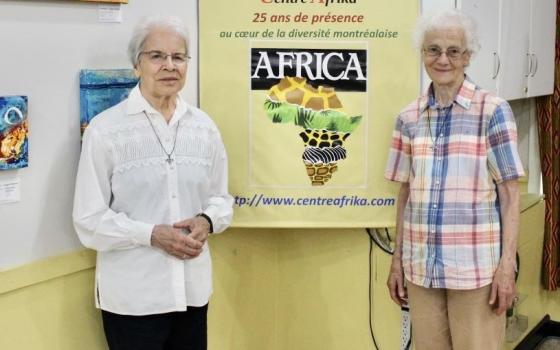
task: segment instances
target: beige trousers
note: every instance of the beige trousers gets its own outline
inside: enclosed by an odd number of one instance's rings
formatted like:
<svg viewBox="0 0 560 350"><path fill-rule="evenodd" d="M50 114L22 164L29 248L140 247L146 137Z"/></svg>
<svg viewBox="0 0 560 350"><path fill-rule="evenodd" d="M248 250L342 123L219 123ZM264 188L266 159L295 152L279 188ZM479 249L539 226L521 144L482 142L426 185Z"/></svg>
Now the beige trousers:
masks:
<svg viewBox="0 0 560 350"><path fill-rule="evenodd" d="M488 303L491 289L491 285L472 290L454 290L448 289L426 288L413 284L407 280L407 286L410 310L413 343L415 350L500 350L505 336L505 313L499 316L494 313Z"/></svg>

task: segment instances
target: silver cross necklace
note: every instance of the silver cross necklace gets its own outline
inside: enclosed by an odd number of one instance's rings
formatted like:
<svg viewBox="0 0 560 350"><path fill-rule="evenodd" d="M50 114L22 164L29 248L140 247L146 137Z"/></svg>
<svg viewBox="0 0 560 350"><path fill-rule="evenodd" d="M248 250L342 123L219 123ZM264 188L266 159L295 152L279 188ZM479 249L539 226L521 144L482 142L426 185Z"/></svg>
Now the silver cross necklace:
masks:
<svg viewBox="0 0 560 350"><path fill-rule="evenodd" d="M166 155L167 157L165 160L169 165L172 164L174 159L171 157L174 153L175 150L178 133L178 131L181 120L178 121L176 126L175 135L171 152L167 152L157 132L156 131L154 126L147 114L145 110L144 113L152 129L153 133L154 133L161 148Z"/></svg>
<svg viewBox="0 0 560 350"><path fill-rule="evenodd" d="M452 105L444 108L445 112L443 123L436 121L436 135L435 140L432 134L432 125L430 115L430 107L428 107L428 125L429 135L432 142L432 146L430 148L434 150L434 152L438 150L438 146L437 146L439 139L442 135L445 130L446 125L451 115Z"/></svg>

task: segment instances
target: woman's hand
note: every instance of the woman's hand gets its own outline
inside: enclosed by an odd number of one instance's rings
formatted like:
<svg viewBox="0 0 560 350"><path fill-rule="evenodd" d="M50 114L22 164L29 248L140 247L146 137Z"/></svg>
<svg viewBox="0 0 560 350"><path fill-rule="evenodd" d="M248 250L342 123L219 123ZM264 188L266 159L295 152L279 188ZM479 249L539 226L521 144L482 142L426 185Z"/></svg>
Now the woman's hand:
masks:
<svg viewBox="0 0 560 350"><path fill-rule="evenodd" d="M397 305L402 306L407 304L407 294L406 289L404 285L404 275L402 265L402 260L398 257L393 257L387 284L391 298Z"/></svg>
<svg viewBox="0 0 560 350"><path fill-rule="evenodd" d="M500 315L512 306L516 295L515 276L515 267L514 263L509 263L504 260L501 260L496 271L493 279L489 303L492 307L494 312L498 315Z"/></svg>
<svg viewBox="0 0 560 350"><path fill-rule="evenodd" d="M208 237L210 230L210 225L208 221L204 217L200 216L195 216L195 217L178 222L172 225L177 229L181 229L187 231L187 236L203 244L204 244Z"/></svg>
<svg viewBox="0 0 560 350"><path fill-rule="evenodd" d="M151 242L152 246L158 247L171 255L183 260L197 257L202 252L203 242L192 237L188 234L185 234L183 230L169 225L156 225L152 231Z"/></svg>

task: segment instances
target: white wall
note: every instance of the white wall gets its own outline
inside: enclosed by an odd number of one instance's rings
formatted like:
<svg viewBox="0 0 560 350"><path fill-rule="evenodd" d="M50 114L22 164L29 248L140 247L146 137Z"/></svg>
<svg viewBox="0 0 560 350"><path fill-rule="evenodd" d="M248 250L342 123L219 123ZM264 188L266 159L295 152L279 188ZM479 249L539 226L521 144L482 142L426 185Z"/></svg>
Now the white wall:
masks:
<svg viewBox="0 0 560 350"><path fill-rule="evenodd" d="M159 13L179 15L189 26L191 31L191 48L193 59L189 64L189 77L183 95L191 104L197 104L197 0L130 0L130 4L122 5L123 23L98 23L98 4L76 1L40 1L2 0L0 4L0 96L13 95L27 95L29 99L29 168L0 172L0 181L20 177L21 202L0 205L0 270L77 249L82 247L75 235L71 220L74 184L80 148L79 107L79 70L85 68L94 69L131 68L126 56L126 47L133 27L140 18L146 15Z"/></svg>

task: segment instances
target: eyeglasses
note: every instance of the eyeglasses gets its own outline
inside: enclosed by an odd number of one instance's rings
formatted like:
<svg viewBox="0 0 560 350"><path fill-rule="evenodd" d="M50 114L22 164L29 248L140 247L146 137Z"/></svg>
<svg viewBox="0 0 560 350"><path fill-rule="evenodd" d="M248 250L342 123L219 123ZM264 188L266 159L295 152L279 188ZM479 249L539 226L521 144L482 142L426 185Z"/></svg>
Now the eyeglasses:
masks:
<svg viewBox="0 0 560 350"><path fill-rule="evenodd" d="M450 47L446 49L445 53L448 59L452 60L456 60L458 59L464 54L468 51L467 49L463 50L460 48L454 47ZM428 57L433 58L439 58L444 52L440 47L436 46L430 46L428 47L423 49L423 51Z"/></svg>
<svg viewBox="0 0 560 350"><path fill-rule="evenodd" d="M171 57L172 64L179 65L185 64L191 57L185 53L170 53L170 54L155 50L151 51L143 51L138 54L141 55L143 54L148 56L149 61L154 64L161 65L166 64L168 57Z"/></svg>

